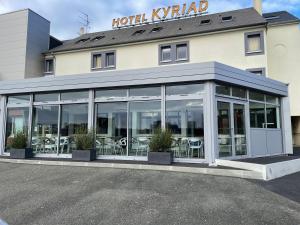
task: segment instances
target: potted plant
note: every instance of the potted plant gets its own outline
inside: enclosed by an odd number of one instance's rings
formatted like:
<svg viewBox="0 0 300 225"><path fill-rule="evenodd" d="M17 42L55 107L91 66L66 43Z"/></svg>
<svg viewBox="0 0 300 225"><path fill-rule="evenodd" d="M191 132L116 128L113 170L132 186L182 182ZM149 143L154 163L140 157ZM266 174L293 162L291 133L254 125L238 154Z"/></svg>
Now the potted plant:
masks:
<svg viewBox="0 0 300 225"><path fill-rule="evenodd" d="M171 151L172 141L173 141L172 136L172 132L168 129L164 130L160 129L157 129L151 139L149 145L150 151L148 154L148 163L153 164L168 165L172 164L173 160L173 152Z"/></svg>
<svg viewBox="0 0 300 225"><path fill-rule="evenodd" d="M94 137L93 132L89 131L88 133L87 130L83 128L79 128L75 133L75 135L74 137L77 150L73 150L72 153L72 160L77 161L92 161L96 159L96 149L92 148L94 147Z"/></svg>
<svg viewBox="0 0 300 225"><path fill-rule="evenodd" d="M22 132L17 132L11 140L10 147L10 158L17 159L21 159L32 158L33 156L33 152L32 148L27 148L27 136Z"/></svg>

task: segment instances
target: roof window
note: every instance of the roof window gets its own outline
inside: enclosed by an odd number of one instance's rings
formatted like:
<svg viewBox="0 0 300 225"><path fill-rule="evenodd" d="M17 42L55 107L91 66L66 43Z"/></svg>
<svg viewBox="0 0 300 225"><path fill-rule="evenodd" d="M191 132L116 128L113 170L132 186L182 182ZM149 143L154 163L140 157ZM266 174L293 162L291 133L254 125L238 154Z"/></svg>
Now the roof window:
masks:
<svg viewBox="0 0 300 225"><path fill-rule="evenodd" d="M146 31L144 30L138 30L134 32L133 35L140 35L144 33Z"/></svg>
<svg viewBox="0 0 300 225"><path fill-rule="evenodd" d="M280 19L280 16L269 16L264 18L267 20L269 20Z"/></svg>
<svg viewBox="0 0 300 225"><path fill-rule="evenodd" d="M222 21L225 22L229 22L233 20L233 17L231 16L224 16L223 18L222 16Z"/></svg>
<svg viewBox="0 0 300 225"><path fill-rule="evenodd" d="M151 33L155 33L160 31L164 28L162 27L157 27L153 28L150 32Z"/></svg>
<svg viewBox="0 0 300 225"><path fill-rule="evenodd" d="M83 43L91 39L89 38L83 38L79 40L75 43L78 44L79 43Z"/></svg>
<svg viewBox="0 0 300 225"><path fill-rule="evenodd" d="M97 41L102 39L106 36L98 36L94 37L91 41Z"/></svg>
<svg viewBox="0 0 300 225"><path fill-rule="evenodd" d="M211 22L211 20L209 19L204 19L206 20L201 20L200 25L210 24Z"/></svg>

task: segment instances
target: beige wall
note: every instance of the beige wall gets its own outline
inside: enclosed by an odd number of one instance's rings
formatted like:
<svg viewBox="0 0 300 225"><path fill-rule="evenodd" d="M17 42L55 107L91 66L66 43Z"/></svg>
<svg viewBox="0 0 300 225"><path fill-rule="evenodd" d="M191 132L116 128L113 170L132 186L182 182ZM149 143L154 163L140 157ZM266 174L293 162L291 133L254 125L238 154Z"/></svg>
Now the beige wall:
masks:
<svg viewBox="0 0 300 225"><path fill-rule="evenodd" d="M300 104L299 100L300 92L300 34L299 25L293 24L294 25L289 25L269 27L267 33L267 45L268 57L269 77L290 84L290 88L291 114L293 116L300 116Z"/></svg>
<svg viewBox="0 0 300 225"><path fill-rule="evenodd" d="M216 61L242 69L257 68L263 67L267 68L267 59L266 55L250 56L245 56L244 37L244 33L247 32L264 30L264 28L259 29L250 29L207 35L169 41L150 43L143 43L134 45L118 47L111 49L98 49L94 52L105 50L116 50L116 55L117 69L119 70L155 67L159 66L158 57L159 52L158 48L160 44L184 41L189 41L190 47L190 62L195 63L211 61ZM62 75L67 75L85 73L91 72L91 51L80 51L82 52L63 53L55 55L56 61L56 66L55 73L57 76Z"/></svg>

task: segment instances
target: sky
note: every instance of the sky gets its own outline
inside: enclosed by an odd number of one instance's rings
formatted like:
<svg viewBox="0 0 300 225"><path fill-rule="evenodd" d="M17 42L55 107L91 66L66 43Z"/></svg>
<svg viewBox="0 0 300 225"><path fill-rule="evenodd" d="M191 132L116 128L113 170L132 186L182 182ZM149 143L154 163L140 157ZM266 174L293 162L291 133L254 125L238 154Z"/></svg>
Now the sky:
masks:
<svg viewBox="0 0 300 225"><path fill-rule="evenodd" d="M70 39L77 37L83 21L82 17L84 17L83 12L89 16L90 26L89 32L94 32L112 29L112 19L127 16L134 15L142 13L146 13L151 15L152 9L167 6L171 6L177 4L190 3L194 0L108 0L26 0L0 0L0 14L22 9L29 8L36 12L51 22L51 35L52 35L61 40ZM263 12L281 11L283 10L288 11L300 18L300 0L263 0ZM249 7L252 7L252 0L209 0L209 4L208 13L221 12Z"/></svg>

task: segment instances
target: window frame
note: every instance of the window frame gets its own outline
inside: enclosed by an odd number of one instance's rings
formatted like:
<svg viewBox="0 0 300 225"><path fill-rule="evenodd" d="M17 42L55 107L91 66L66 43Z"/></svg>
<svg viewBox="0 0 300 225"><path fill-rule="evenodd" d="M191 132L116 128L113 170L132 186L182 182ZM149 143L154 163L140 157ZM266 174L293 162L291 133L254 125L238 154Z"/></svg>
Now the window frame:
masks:
<svg viewBox="0 0 300 225"><path fill-rule="evenodd" d="M91 70L92 72L95 71L109 70L116 69L116 51L114 50L110 51L106 51L92 52L91 55ZM101 55L101 67L94 67L94 56L96 56L97 55ZM109 54L113 54L114 60L114 65L111 66L107 66L107 55Z"/></svg>
<svg viewBox="0 0 300 225"><path fill-rule="evenodd" d="M264 37L264 31L256 31L252 32L247 32L244 34L245 48L245 54L246 56L257 55L261 55L265 54L265 50ZM253 36L254 35L259 35L260 37L260 44L261 50L257 51L252 51L254 52L249 51L249 44L248 39L249 41L249 36Z"/></svg>
<svg viewBox="0 0 300 225"><path fill-rule="evenodd" d="M247 71L254 74L255 75L262 76L266 76L266 68L264 67L260 67L262 68L254 68L246 69L246 71ZM262 72L261 75L254 73L257 72L260 71Z"/></svg>
<svg viewBox="0 0 300 225"><path fill-rule="evenodd" d="M178 42L166 44L160 44L158 48L158 56L159 54L158 61L159 61L158 63L159 65L172 64L185 63L190 61L190 58L189 41L185 41L181 42ZM187 58L183 59L177 59L177 47L181 45L186 45L187 51ZM171 59L169 60L162 60L162 49L165 47L170 47L171 55Z"/></svg>
<svg viewBox="0 0 300 225"><path fill-rule="evenodd" d="M47 75L54 75L55 73L55 57L50 57L52 58L45 58L44 63L44 74ZM53 63L53 67L52 71L47 71L47 61L50 61L51 59Z"/></svg>

